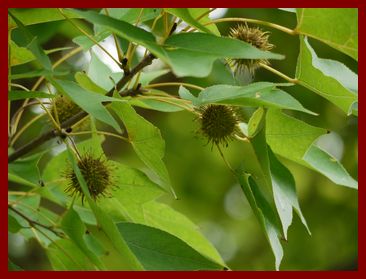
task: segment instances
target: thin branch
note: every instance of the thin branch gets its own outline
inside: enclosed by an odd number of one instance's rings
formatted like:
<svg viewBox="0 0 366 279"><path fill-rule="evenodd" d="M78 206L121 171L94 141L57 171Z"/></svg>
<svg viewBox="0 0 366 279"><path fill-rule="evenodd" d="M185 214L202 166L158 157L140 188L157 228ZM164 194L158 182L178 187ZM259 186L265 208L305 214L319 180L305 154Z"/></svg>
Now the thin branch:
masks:
<svg viewBox="0 0 366 279"><path fill-rule="evenodd" d="M8 158L8 162L11 162L28 153L45 142L55 137L60 136L60 132L53 129L48 131L26 144L21 147L11 154L10 154ZM153 54L149 54L127 74L123 76L123 78L115 85L118 92L140 71L145 67L151 64L155 57ZM81 111L67 120L61 123L61 128L66 128L71 127L75 123L82 119L88 115L86 111ZM116 88L112 88L106 95L108 96L112 96L115 89ZM110 102L105 102L104 105L108 104Z"/></svg>

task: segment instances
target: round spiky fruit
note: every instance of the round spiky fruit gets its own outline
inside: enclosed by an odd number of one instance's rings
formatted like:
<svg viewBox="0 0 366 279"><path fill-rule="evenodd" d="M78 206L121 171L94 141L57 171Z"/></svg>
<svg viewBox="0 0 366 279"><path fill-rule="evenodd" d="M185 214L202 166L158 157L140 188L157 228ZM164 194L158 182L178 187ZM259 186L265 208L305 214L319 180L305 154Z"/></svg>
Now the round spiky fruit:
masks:
<svg viewBox="0 0 366 279"><path fill-rule="evenodd" d="M65 96L61 95L59 95L53 99L51 106L50 111L54 119L58 119L56 117L56 112L60 123L62 123L76 114L81 111L81 108L76 104L69 98Z"/></svg>
<svg viewBox="0 0 366 279"><path fill-rule="evenodd" d="M240 24L235 27L230 29L229 37L240 40L250 44L255 47L259 49L264 51L268 51L272 49L273 45L269 43L268 38L269 40L269 32L263 32L260 28L256 27L254 28L250 27L246 24ZM236 72L244 69L248 71L252 74L254 74L255 70L259 68L261 63L268 65L269 63L267 59L230 59L229 62L230 65L234 70Z"/></svg>
<svg viewBox="0 0 366 279"><path fill-rule="evenodd" d="M105 197L110 195L110 190L114 186L112 169L108 164L108 162L100 157L96 157L93 155L88 153L81 156L78 162L78 166L85 181L87 185L90 194L93 199L96 200L101 197ZM68 186L65 191L69 193L72 196L80 196L83 203L85 196L75 173L73 169L69 167L64 174L64 176L68 182Z"/></svg>
<svg viewBox="0 0 366 279"><path fill-rule="evenodd" d="M230 106L224 105L219 105L209 104L211 105L206 105L200 108L199 109L200 131L202 135L208 139L208 143L218 145L222 144L226 146L228 145L228 141L233 139L234 135L238 132L238 123L240 122L240 118L235 108Z"/></svg>

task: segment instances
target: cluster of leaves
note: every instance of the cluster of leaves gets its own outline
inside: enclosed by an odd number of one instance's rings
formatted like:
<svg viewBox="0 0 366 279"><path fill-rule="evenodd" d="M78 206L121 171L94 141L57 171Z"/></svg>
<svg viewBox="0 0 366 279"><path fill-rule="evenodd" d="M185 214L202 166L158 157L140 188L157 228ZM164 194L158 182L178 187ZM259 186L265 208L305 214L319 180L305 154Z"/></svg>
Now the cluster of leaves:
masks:
<svg viewBox="0 0 366 279"><path fill-rule="evenodd" d="M248 121L237 124L245 144L250 144L256 157L257 168L248 169L244 164L233 170L251 207L264 231L275 256L275 267L279 269L283 254L281 239L287 239L287 231L292 222L293 210L298 214L306 229L310 232L299 205L293 175L277 157L281 156L319 172L336 184L357 189L357 183L336 159L316 145L316 140L328 131L310 125L283 112L289 110L314 114L284 90L288 85L303 86L325 98L344 112L346 116L357 115L357 75L340 62L318 57L307 37L321 41L357 60L357 11L353 9L298 9L289 11L296 13L298 24L294 30L283 28L300 39L300 50L295 78L287 78L288 83L257 82L246 85L218 84L203 88L194 85L180 84L178 97L154 88L152 80L170 71L177 77L204 77L211 73L214 62L220 59L284 59L283 55L260 50L250 44L222 35L208 16L209 9L103 9L99 12L91 11L51 9L11 9L9 13L9 31L22 32L22 45L9 41L9 64L11 68L36 61L39 66L36 70L10 75L9 101L25 100L24 107L33 99L40 104L43 98L53 99L61 94L73 101L90 118L90 130L78 134L91 134L89 139L76 142L77 132L66 132L55 113L42 104L54 127L54 135L59 136L66 149L51 158L41 171L37 163L48 152L47 148L30 156L24 154L9 163L9 181L22 186L21 191L9 191L9 232L22 234L26 238L36 238L45 250L54 270L108 270L112 269L151 270L224 270L228 268L214 247L190 220L157 199L167 192L175 196L167 169L163 161L165 144L158 128L137 113L133 107L169 112L184 110L192 112L203 106L215 104L257 108ZM112 191L112 197L101 198L95 201L78 165L78 160L84 153L106 158L102 148L105 135L113 135L130 143L140 159L152 172L153 180L140 170L112 161L114 177L113 182L118 188ZM66 48L44 50L36 37L29 30L28 25L65 19L80 27L76 22L81 19L93 24L93 34L84 32L73 40L78 46L52 65L49 55ZM69 73L54 69L64 60L81 51L88 51L111 34L115 39L117 48L123 49L129 59L120 61L121 71L114 73L91 51L91 59L88 72L75 72L73 81ZM144 72L142 68L132 74L133 66L140 65L133 55L135 46L143 46L152 55L141 58L160 59L168 69ZM86 201L83 206L80 200L71 198L65 193L68 183L60 173L68 160ZM10 146L9 155L14 156L19 150L13 146L22 131L16 129L21 113L17 112L9 125ZM35 78L39 78L32 90L13 90L18 79ZM36 91L44 77L47 85L55 87L58 93ZM118 134L100 131L96 127L97 121L112 127ZM183 21L190 27L173 33L174 22ZM46 206L51 202L63 210L61 215ZM130 82L118 88L119 82L130 75ZM336 20L341 23L336 26L330 23Z"/></svg>

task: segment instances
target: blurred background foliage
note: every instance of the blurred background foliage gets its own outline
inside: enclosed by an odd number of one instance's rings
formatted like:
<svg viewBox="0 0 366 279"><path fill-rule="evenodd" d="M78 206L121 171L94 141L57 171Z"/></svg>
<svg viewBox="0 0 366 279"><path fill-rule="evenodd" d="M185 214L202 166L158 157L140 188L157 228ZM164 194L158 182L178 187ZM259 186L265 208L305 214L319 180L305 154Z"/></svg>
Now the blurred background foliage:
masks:
<svg viewBox="0 0 366 279"><path fill-rule="evenodd" d="M212 150L210 145L197 133L198 125L193 116L187 112L164 113L150 110L137 109L137 111L159 128L166 143L165 161L178 196L180 200L174 200L168 196L161 198L167 203L190 218L216 247L230 268L234 270L273 270L273 255L258 222L235 179L222 160L216 149ZM284 257L280 270L330 270L357 269L358 253L358 198L357 191L336 185L323 176L302 166L281 158L295 177L300 204L313 236L308 235L297 216L294 216L294 223L289 229L288 243L284 243ZM357 118L353 116L348 117L334 105L312 92L300 86L294 86L285 89L309 110L319 113L319 117L297 112L290 112L296 117L312 125L325 128L332 132L320 139L320 146L340 160L353 178L357 179L358 128ZM49 263L43 251L35 241L26 242L21 236L9 234L9 257L25 269L36 270L49 268ZM81 33L66 21L57 21L29 26L30 31L38 37L44 49L76 45L70 41ZM270 61L273 67L290 76L294 77L299 47L298 37L289 35L273 29L261 28L271 32L270 42L275 45L274 52L285 54L287 59ZM296 27L296 14L278 9L217 9L213 16L256 18L292 28ZM107 156L115 160L143 170L148 171L134 153L131 147L117 139L107 138L103 146ZM231 79L221 61L217 61L210 76L203 78L186 78L178 80L204 86L222 83L229 83ZM357 63L347 56L329 47L314 40L310 40L319 57L341 61L357 74ZM234 167L243 160L250 165L250 148L244 144L233 142L224 151L228 160ZM76 71L87 70L90 57L86 52L70 59L58 69L71 71L66 78L71 78ZM20 138L15 147L22 145L49 127L45 119L35 124ZM284 82L280 78L261 68L255 75L254 81L263 81ZM38 66L32 62L12 68L12 74L33 69ZM31 109L25 113L21 126L39 113L39 109ZM222 35L227 35L234 23L219 23L218 27ZM16 81L29 88L33 85L36 79L26 79ZM177 80L171 73L156 80L160 82ZM12 39L18 43L23 39L16 29L12 34ZM83 28L92 32L93 27L85 22L79 21ZM177 95L177 87L165 87L165 91ZM50 54L52 61L58 59L63 53ZM253 110L249 109L242 112L248 118ZM12 113L16 110L17 103L13 101ZM56 145L56 141L51 141L49 145ZM152 66L159 67L158 62ZM46 164L47 159L40 162ZM123 46L128 45L122 41Z"/></svg>

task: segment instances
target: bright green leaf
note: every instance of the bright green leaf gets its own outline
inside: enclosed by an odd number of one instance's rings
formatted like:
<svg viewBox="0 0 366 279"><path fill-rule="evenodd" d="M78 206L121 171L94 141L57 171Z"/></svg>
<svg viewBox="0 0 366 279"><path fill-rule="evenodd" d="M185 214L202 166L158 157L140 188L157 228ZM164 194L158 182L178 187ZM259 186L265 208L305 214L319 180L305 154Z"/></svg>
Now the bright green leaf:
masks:
<svg viewBox="0 0 366 279"><path fill-rule="evenodd" d="M170 190L175 196L173 189L171 188L171 184L168 172L162 159L165 152L165 143L158 128L136 113L134 109L129 104L123 103L118 103L114 102L112 107L116 113L122 120L128 132L129 139L136 153L143 162L160 178L162 186L167 190Z"/></svg>
<svg viewBox="0 0 366 279"><path fill-rule="evenodd" d="M85 89L85 90L95 92L104 95L107 91L92 81L88 75L82 72L77 72L75 75L75 79L80 86Z"/></svg>
<svg viewBox="0 0 366 279"><path fill-rule="evenodd" d="M313 91L331 102L343 110L346 114L351 114L352 112L351 108L353 103L357 101L358 79L357 75L352 72L345 66L339 62L327 59L320 59L310 45L306 38L300 37L300 52L297 67L296 79L298 79L300 84Z"/></svg>
<svg viewBox="0 0 366 279"><path fill-rule="evenodd" d="M271 174L272 182L273 192L276 208L282 224L284 234L284 238L287 239L287 231L292 222L293 214L293 208L300 218L303 224L310 234L311 234L306 221L301 211L297 196L296 190L295 181L291 173L276 157L270 149L269 150L268 154L269 154Z"/></svg>
<svg viewBox="0 0 366 279"><path fill-rule="evenodd" d="M276 86L281 85L268 82L258 82L243 86L221 85L216 85L205 88L199 95L196 102L196 105L201 105L209 103L216 103L241 106L262 106L276 108L280 108L300 111L312 114L312 112L304 108L297 100L287 93L282 90L276 88Z"/></svg>
<svg viewBox="0 0 366 279"><path fill-rule="evenodd" d="M298 24L295 30L301 34L317 39L346 54L357 60L358 58L358 8L298 8L297 11Z"/></svg>
<svg viewBox="0 0 366 279"><path fill-rule="evenodd" d="M301 164L303 163L303 157L310 146L318 137L326 132L324 129L312 126L304 122L282 113L281 111L271 109L267 111L266 122L266 134L267 142L273 151L275 153Z"/></svg>
<svg viewBox="0 0 366 279"><path fill-rule="evenodd" d="M315 170L321 173L332 181L337 184L356 189L358 188L358 182L352 178L339 161L314 144L309 147L309 148L304 155L303 160L308 164Z"/></svg>

